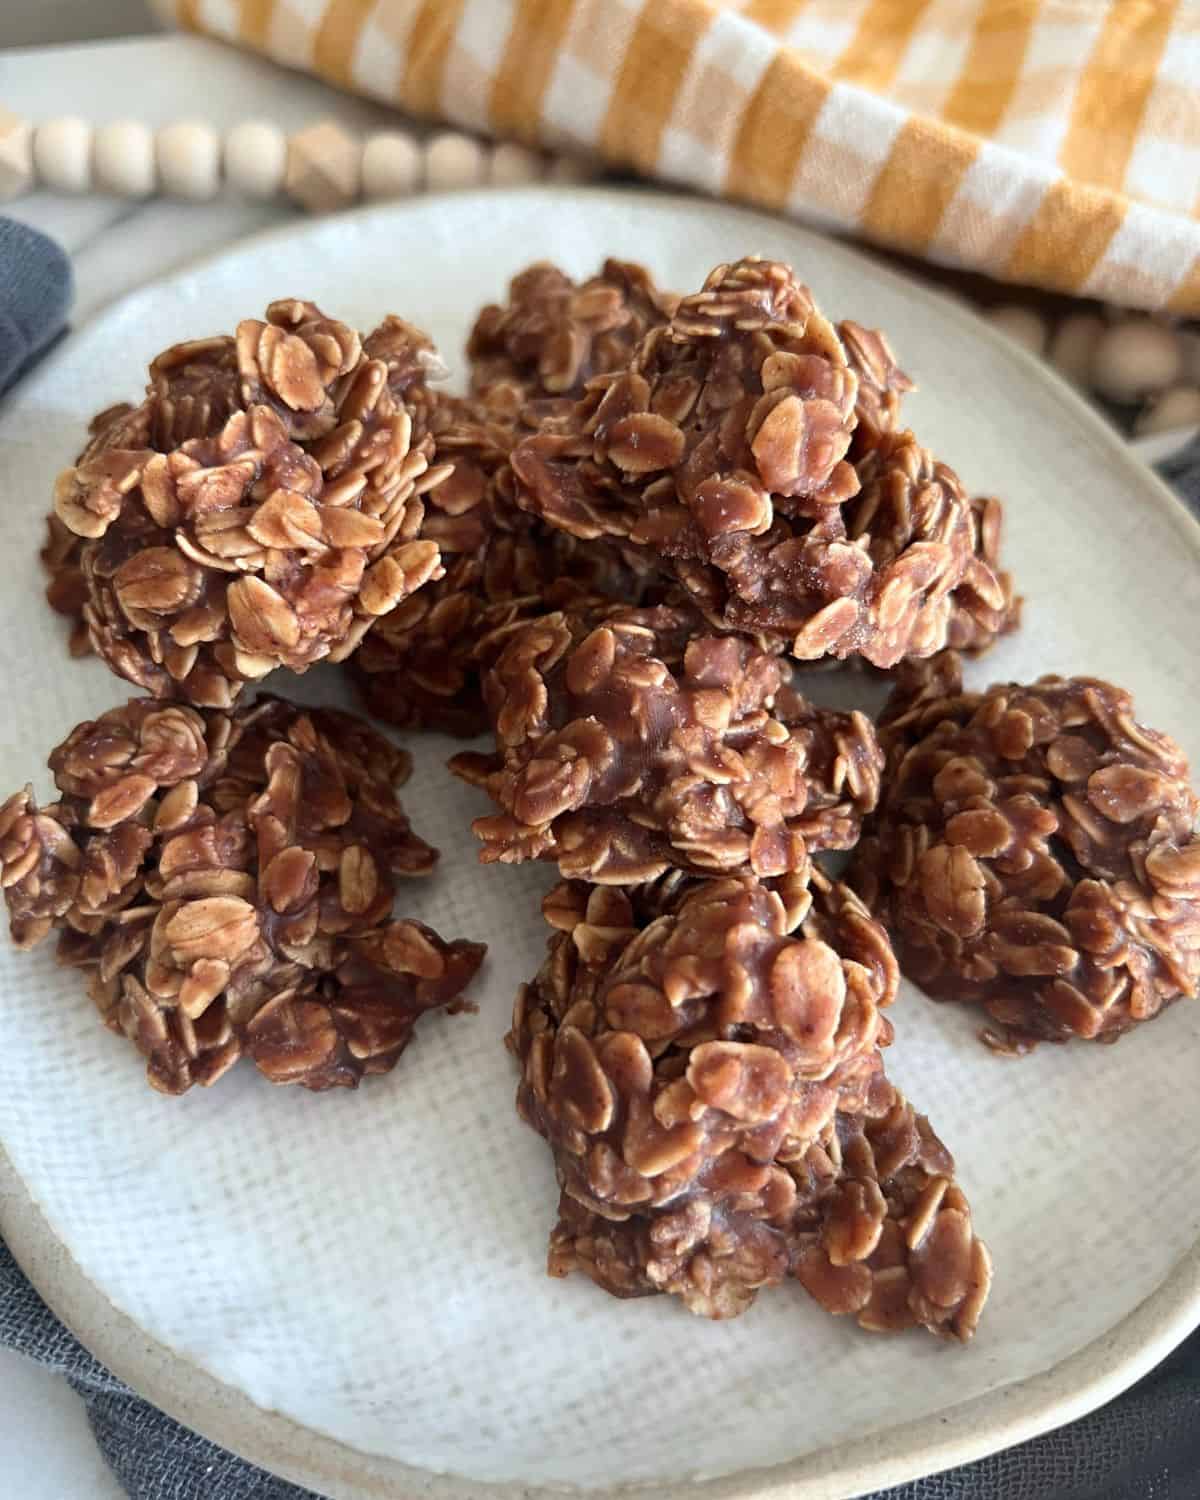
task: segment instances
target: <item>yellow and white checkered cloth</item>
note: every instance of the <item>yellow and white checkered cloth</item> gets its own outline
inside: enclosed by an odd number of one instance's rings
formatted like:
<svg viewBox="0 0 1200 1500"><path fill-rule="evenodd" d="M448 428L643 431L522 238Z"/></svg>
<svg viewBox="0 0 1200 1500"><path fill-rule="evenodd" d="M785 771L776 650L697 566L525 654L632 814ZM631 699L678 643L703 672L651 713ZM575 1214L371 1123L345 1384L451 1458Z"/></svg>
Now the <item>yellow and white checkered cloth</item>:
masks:
<svg viewBox="0 0 1200 1500"><path fill-rule="evenodd" d="M830 223L887 246L1006 279L1134 305L1200 314L1200 0L586 0L156 0L180 24L257 48L279 61L425 116L553 147L581 147L642 173Z"/></svg>

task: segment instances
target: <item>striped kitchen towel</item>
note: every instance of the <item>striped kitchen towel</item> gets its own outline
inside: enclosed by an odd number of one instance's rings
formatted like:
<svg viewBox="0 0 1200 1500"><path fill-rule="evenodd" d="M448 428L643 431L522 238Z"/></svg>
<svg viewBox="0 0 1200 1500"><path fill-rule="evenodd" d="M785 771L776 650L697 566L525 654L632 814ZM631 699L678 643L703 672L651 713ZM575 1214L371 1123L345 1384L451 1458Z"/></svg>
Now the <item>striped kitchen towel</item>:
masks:
<svg viewBox="0 0 1200 1500"><path fill-rule="evenodd" d="M1200 314L1200 0L477 0L154 0L161 11L187 27L230 39L416 114L548 146L586 148L613 165L827 223L890 247L1005 279L1136 306Z"/></svg>

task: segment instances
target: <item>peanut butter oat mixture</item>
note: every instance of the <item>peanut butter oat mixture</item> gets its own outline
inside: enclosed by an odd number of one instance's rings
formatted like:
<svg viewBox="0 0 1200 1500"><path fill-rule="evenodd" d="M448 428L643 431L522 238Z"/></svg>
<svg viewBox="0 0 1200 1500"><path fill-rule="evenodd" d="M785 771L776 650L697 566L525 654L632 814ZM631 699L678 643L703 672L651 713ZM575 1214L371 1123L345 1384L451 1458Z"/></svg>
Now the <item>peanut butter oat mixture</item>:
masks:
<svg viewBox="0 0 1200 1500"><path fill-rule="evenodd" d="M538 262L512 279L506 305L489 304L479 313L466 344L473 393L515 407L534 401L549 411L559 399L577 397L591 378L624 368L645 331L666 322L679 299L657 288L645 267L608 257L597 274L579 284L551 263Z"/></svg>
<svg viewBox="0 0 1200 1500"><path fill-rule="evenodd" d="M887 936L849 889L821 878L785 881L779 891L746 876L621 891L579 883L558 887L545 901L545 915L557 930L538 976L518 994L509 1042L522 1067L517 1109L550 1143L562 1192L548 1259L551 1275L581 1271L615 1296L672 1293L694 1313L718 1319L743 1313L760 1290L793 1276L828 1313L853 1315L866 1330L891 1333L916 1325L965 1342L972 1335L990 1286L991 1266L945 1146L885 1076L880 1048L892 1038L882 1011L894 999L898 975Z"/></svg>
<svg viewBox="0 0 1200 1500"><path fill-rule="evenodd" d="M85 972L87 989L107 1027L126 1036L145 1057L150 1084L170 1095L213 1083L244 1055L271 1081L324 1090L393 1068L424 1012L458 1005L485 952L478 943L445 941L421 923L391 917L398 879L429 874L438 853L413 832L394 791L409 773L409 757L362 721L333 710L308 710L265 696L231 712L138 698L78 727L49 757L60 799L40 808L27 788L0 807L0 871L15 942L27 949L57 931L59 961Z"/></svg>
<svg viewBox="0 0 1200 1500"><path fill-rule="evenodd" d="M892 667L907 655L929 655L945 646L960 588L987 610L1004 610L1005 588L980 548L969 499L955 474L894 423L901 389L888 349L854 325L853 355L787 266L754 258L714 269L701 292L683 298L670 320L645 334L626 369L590 381L577 405L516 445L512 457L519 505L581 539L604 538L658 560L715 627L776 636L800 660L859 655L876 667ZM862 410L866 415L859 449L851 452Z"/></svg>
<svg viewBox="0 0 1200 1500"><path fill-rule="evenodd" d="M982 1037L997 1050L1021 1053L1041 1040L1064 1041L1072 1037L1112 1041L1195 989L1200 973L1200 841L1195 830L1199 801L1191 788L1187 761L1173 740L1137 722L1130 694L1099 679L1046 676L1029 685L998 683L983 693L963 691L959 661L951 654L906 670L879 724L887 758L879 816L857 850L851 879L893 932L905 972L934 997L977 1003L991 1020Z"/></svg>
<svg viewBox="0 0 1200 1500"><path fill-rule="evenodd" d="M245 319L235 336L176 346L154 362L145 400L102 419L77 463L58 478L47 564L64 580L51 602L71 610L82 592L82 615L92 647L116 673L157 697L228 709L244 686L280 666L299 673L321 659L342 660L351 654L375 620L443 571L437 544L419 535L424 512L421 496L449 472L436 464L425 415L425 336L394 318L366 338L304 301L273 302L264 320ZM62 529L81 540L77 552L67 544Z"/></svg>
<svg viewBox="0 0 1200 1500"><path fill-rule="evenodd" d="M490 722L482 699L481 641L557 607L590 608L617 601L635 603L647 590L647 579L629 567L615 548L585 545L516 508L508 459L516 432L491 399L436 396L428 409L439 460L453 464L453 473L429 494L421 535L437 543L445 571L379 619L348 662L366 708L376 716L402 728L429 728L468 738L486 732Z"/></svg>
<svg viewBox="0 0 1200 1500"><path fill-rule="evenodd" d="M882 758L870 723L862 714L815 710L790 685L786 661L739 636L716 636L690 606L555 613L506 633L484 679L484 696L496 724L496 756L458 755L452 767L487 790L503 811L475 823L484 862L553 858L564 875L620 886L651 879L672 867L710 875L741 872L776 875L807 868L809 850L851 847L865 814L875 806Z"/></svg>
<svg viewBox="0 0 1200 1500"><path fill-rule="evenodd" d="M666 1292L705 1317L736 1316L765 1288L795 1278L823 1308L881 1333L916 1326L966 1342L987 1299L992 1269L948 1149L885 1073L900 968L934 996L982 1006L991 1047L1011 1054L1074 1035L1110 1041L1193 991L1200 976L1200 843L1187 763L1171 740L1138 724L1128 692L1087 676L963 691L958 652L975 656L1020 624L1022 599L1002 557L1002 502L972 492L906 421L910 380L883 332L826 317L789 266L751 257L716 267L697 292L664 293L642 267L610 259L585 281L538 262L477 316L466 346L470 394L452 397L429 383L444 370L424 333L392 316L366 337L307 302L283 299L226 335L174 347L152 361L144 399L100 413L77 463L58 480L44 551L50 605L74 621L71 642L149 693L78 727L50 756L59 799L40 808L26 789L0 808L0 867L15 941L27 947L53 934L110 1028L133 1041L162 1092L213 1082L244 1054L271 1080L324 1089L392 1068L427 1010L461 1011L484 950L392 913L398 878L429 874L436 854L412 829L395 795L408 756L359 719L252 694L266 674L343 661L369 712L403 729L491 737L450 762L495 808L474 822L483 863L553 862L564 879L543 903L553 933L544 965L518 994L507 1042L519 1065L518 1112L546 1139L561 1193L547 1269L582 1273L617 1297ZM880 724L809 701L816 663L866 666L895 678ZM821 864L830 851L852 852L845 885Z"/></svg>

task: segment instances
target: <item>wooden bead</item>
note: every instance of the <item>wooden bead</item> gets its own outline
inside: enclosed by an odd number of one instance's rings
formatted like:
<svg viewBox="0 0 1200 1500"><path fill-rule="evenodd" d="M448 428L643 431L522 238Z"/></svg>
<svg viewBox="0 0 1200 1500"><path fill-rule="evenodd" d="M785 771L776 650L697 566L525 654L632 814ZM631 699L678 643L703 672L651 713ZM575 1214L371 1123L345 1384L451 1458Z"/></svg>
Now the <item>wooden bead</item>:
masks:
<svg viewBox="0 0 1200 1500"><path fill-rule="evenodd" d="M1046 325L1041 316L1031 308L1014 304L1008 304L990 309L986 315L988 321L1012 340L1039 356L1044 350L1046 341Z"/></svg>
<svg viewBox="0 0 1200 1500"><path fill-rule="evenodd" d="M34 166L39 183L60 193L84 193L90 190L92 177L92 130L89 124L79 117L65 116L46 120L35 129L33 147Z"/></svg>
<svg viewBox="0 0 1200 1500"><path fill-rule="evenodd" d="M1164 390L1179 380L1184 357L1178 338L1172 330L1148 318L1135 317L1107 328L1094 349L1090 381L1098 392L1116 403L1131 404Z"/></svg>
<svg viewBox="0 0 1200 1500"><path fill-rule="evenodd" d="M1188 328L1177 329L1177 337L1180 343L1183 376L1187 381L1200 385L1200 334Z"/></svg>
<svg viewBox="0 0 1200 1500"><path fill-rule="evenodd" d="M1135 431L1140 436L1191 428L1200 426L1200 389L1193 386L1177 386L1162 393L1140 413L1135 424Z"/></svg>
<svg viewBox="0 0 1200 1500"><path fill-rule="evenodd" d="M1106 325L1100 316L1089 313L1068 314L1052 333L1049 350L1049 359L1064 377L1079 385L1086 385L1092 367L1096 345L1104 334Z"/></svg>
<svg viewBox="0 0 1200 1500"><path fill-rule="evenodd" d="M29 122L0 106L0 201L8 201L28 191L33 181L32 132Z"/></svg>
<svg viewBox="0 0 1200 1500"><path fill-rule="evenodd" d="M425 148L425 174L426 186L430 191L457 190L480 186L485 182L487 169L484 151L479 142L473 138L457 132L444 132L429 138Z"/></svg>
<svg viewBox="0 0 1200 1500"><path fill-rule="evenodd" d="M220 186L220 143L216 131L204 124L192 122L179 122L160 128L156 138L156 159L162 191L172 196L196 201L209 199L215 196Z"/></svg>
<svg viewBox="0 0 1200 1500"><path fill-rule="evenodd" d="M355 201L360 191L362 151L361 143L333 121L323 121L294 135L289 139L285 184L288 195L311 212L322 213L344 208Z"/></svg>
<svg viewBox="0 0 1200 1500"><path fill-rule="evenodd" d="M517 186L539 181L545 175L546 161L540 154L520 144L509 142L501 142L492 150L489 172L489 182L495 186Z"/></svg>
<svg viewBox="0 0 1200 1500"><path fill-rule="evenodd" d="M369 138L364 147L362 159L362 190L366 199L379 200L399 198L415 192L420 184L423 164L421 150L414 138L404 132L382 132Z"/></svg>
<svg viewBox="0 0 1200 1500"><path fill-rule="evenodd" d="M546 179L551 182L567 185L584 183L595 180L603 172L600 164L593 160L570 155L553 157L546 174Z"/></svg>
<svg viewBox="0 0 1200 1500"><path fill-rule="evenodd" d="M131 198L146 197L154 191L156 180L154 142L150 130L143 124L133 121L119 121L98 128L94 138L93 167L97 189L105 192Z"/></svg>
<svg viewBox="0 0 1200 1500"><path fill-rule="evenodd" d="M226 179L238 192L254 198L269 199L277 197L283 191L288 157L287 139L282 130L269 122L245 121L232 128L225 137L223 158Z"/></svg>

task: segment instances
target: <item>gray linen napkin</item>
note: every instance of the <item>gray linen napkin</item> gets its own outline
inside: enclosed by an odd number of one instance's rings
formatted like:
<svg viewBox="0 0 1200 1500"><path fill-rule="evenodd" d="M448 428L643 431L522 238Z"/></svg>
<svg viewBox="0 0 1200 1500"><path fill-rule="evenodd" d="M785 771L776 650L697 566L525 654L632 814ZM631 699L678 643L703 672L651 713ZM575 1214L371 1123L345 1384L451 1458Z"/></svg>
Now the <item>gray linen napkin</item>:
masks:
<svg viewBox="0 0 1200 1500"><path fill-rule="evenodd" d="M1152 1373L1112 1403L1066 1427L982 1461L877 1494L872 1500L1195 1500L1200 1491L1200 1336L1197 1332ZM133 1500L321 1500L312 1493L266 1473L195 1434L141 1399L88 1353L47 1308L0 1239L0 1346L8 1347L65 1376L84 1401L99 1448ZM11 221L0 219L0 392L45 349L62 328L70 298L71 276L68 260L53 242ZM1200 442L1162 468L1165 477L1200 514Z"/></svg>
<svg viewBox="0 0 1200 1500"><path fill-rule="evenodd" d="M61 248L49 238L16 221L0 217L0 395L41 354L63 329L72 296L72 274L69 260Z"/></svg>

